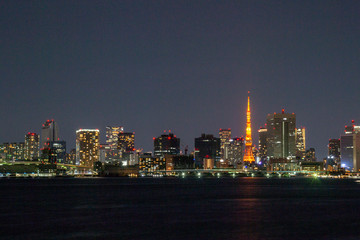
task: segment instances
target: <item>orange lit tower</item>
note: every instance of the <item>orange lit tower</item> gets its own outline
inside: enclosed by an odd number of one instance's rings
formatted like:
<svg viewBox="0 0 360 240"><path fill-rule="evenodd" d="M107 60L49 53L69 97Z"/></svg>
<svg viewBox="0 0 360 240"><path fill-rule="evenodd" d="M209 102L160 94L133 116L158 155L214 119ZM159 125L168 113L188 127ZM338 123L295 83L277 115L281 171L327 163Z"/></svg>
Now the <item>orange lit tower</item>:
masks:
<svg viewBox="0 0 360 240"><path fill-rule="evenodd" d="M247 125L246 129L245 148L245 152L244 157L243 159L244 163L251 163L255 162L252 149L253 147L252 143L251 128L251 121L250 102L250 98L248 95L248 99L247 116Z"/></svg>

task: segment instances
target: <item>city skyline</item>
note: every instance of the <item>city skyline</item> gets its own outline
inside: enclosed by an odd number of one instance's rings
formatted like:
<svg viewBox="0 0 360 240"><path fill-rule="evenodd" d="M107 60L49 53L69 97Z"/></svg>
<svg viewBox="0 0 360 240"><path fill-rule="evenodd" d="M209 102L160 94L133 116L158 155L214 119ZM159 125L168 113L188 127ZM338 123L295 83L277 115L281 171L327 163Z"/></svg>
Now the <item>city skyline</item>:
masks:
<svg viewBox="0 0 360 240"><path fill-rule="evenodd" d="M40 1L36 3L10 1L3 3L0 11L2 39L1 88L3 92L0 103L4 113L0 121L0 142L22 142L25 132L40 132L40 125L47 119L55 119L59 124L61 139L66 140L68 150L75 146L75 130L81 128L99 128L103 134L106 126L125 126L127 131L136 132L136 144L148 151L152 149L152 137L156 137L165 129L170 129L178 134L184 144L192 146L194 138L203 133L217 134L218 128L231 128L234 136L245 136L246 91L250 90L252 94L252 105L256 107L252 113L252 126L254 134L266 121L266 115L283 109L297 114L298 127L306 127L307 147L315 147L317 157L326 157L328 139L341 137L344 126L354 119L357 124L360 120L360 113L356 111L360 96L355 91L360 87L358 62L360 34L357 30L360 20L358 13L360 3L354 2L255 2L230 1L226 3L209 1L165 3L137 2L88 2L68 3ZM257 143L258 137L255 133L252 142ZM105 135L101 134L101 142L105 142Z"/></svg>

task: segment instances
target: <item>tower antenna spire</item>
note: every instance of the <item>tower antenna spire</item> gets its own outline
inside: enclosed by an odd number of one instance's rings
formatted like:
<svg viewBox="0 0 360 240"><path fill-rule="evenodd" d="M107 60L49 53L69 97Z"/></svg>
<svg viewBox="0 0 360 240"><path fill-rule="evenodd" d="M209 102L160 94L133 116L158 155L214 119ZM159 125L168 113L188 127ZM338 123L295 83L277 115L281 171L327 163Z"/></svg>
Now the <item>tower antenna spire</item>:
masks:
<svg viewBox="0 0 360 240"><path fill-rule="evenodd" d="M247 123L246 130L245 147L244 162L247 163L251 163L255 162L252 149L253 145L252 144L251 124L251 120L250 101L250 91L248 91L248 97L247 116Z"/></svg>

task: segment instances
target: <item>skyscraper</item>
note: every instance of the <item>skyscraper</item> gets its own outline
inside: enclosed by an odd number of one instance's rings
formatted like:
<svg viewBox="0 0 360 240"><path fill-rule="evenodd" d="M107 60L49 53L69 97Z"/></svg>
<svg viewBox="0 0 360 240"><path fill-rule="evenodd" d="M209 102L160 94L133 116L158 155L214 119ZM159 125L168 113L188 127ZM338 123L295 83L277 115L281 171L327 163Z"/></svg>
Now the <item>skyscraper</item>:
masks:
<svg viewBox="0 0 360 240"><path fill-rule="evenodd" d="M230 148L229 155L230 165L234 166L235 167L243 162L243 152L244 142L244 138L240 137L237 137L235 138L230 139Z"/></svg>
<svg viewBox="0 0 360 240"><path fill-rule="evenodd" d="M124 132L124 128L120 126L118 127L107 126L106 129L106 142L112 149L116 149L118 148L118 144L119 134Z"/></svg>
<svg viewBox="0 0 360 240"><path fill-rule="evenodd" d="M47 147L48 144L46 144L47 142L54 141L59 141L58 126L56 122L52 119L53 120L48 120L42 125L41 134L41 148Z"/></svg>
<svg viewBox="0 0 360 240"><path fill-rule="evenodd" d="M305 139L305 128L303 127L301 128L295 128L295 132L296 156L299 159L304 160L305 156L306 143Z"/></svg>
<svg viewBox="0 0 360 240"><path fill-rule="evenodd" d="M250 98L248 95L247 117L247 125L246 129L245 148L245 152L243 160L246 163L254 163L255 161L253 153L253 149L251 131L251 121L250 102Z"/></svg>
<svg viewBox="0 0 360 240"><path fill-rule="evenodd" d="M135 133L127 132L120 132L118 136L118 147L123 153L126 152L128 153L131 152L135 151L134 139Z"/></svg>
<svg viewBox="0 0 360 240"><path fill-rule="evenodd" d="M37 160L39 157L39 135L35 133L30 133L30 132L25 135L25 145L24 158L27 160Z"/></svg>
<svg viewBox="0 0 360 240"><path fill-rule="evenodd" d="M168 134L164 134L156 138L154 138L154 156L156 157L160 157L165 155L166 154L175 155L179 155L180 153L180 138L177 138L175 134L170 133Z"/></svg>
<svg viewBox="0 0 360 240"><path fill-rule="evenodd" d="M195 138L195 165L198 169L203 167L204 159L213 159L215 164L220 161L220 139L213 136L214 135L208 134L202 134L200 138Z"/></svg>
<svg viewBox="0 0 360 240"><path fill-rule="evenodd" d="M340 139L329 139L328 152L328 159L330 159L332 160L332 164L338 164L340 161Z"/></svg>
<svg viewBox="0 0 360 240"><path fill-rule="evenodd" d="M352 125L350 126L345 126L345 135L341 136L340 139L340 145L341 163L341 167L349 171L359 171L360 167L360 126L356 126L352 120Z"/></svg>
<svg viewBox="0 0 360 240"><path fill-rule="evenodd" d="M259 139L259 156L261 160L266 159L267 157L267 129L264 127L260 127L259 131L258 129Z"/></svg>
<svg viewBox="0 0 360 240"><path fill-rule="evenodd" d="M230 128L228 129L221 129L219 130L220 144L220 158L225 161L228 161L229 159L230 144L231 136L231 130Z"/></svg>
<svg viewBox="0 0 360 240"><path fill-rule="evenodd" d="M94 162L99 161L99 130L97 129L80 129L76 131L76 161L77 165L93 168L94 164Z"/></svg>
<svg viewBox="0 0 360 240"><path fill-rule="evenodd" d="M294 113L290 114L289 113L285 113L284 108L281 113L268 114L267 117L268 148L268 156L271 158L291 158L291 159L295 158L296 151L295 138L296 115Z"/></svg>

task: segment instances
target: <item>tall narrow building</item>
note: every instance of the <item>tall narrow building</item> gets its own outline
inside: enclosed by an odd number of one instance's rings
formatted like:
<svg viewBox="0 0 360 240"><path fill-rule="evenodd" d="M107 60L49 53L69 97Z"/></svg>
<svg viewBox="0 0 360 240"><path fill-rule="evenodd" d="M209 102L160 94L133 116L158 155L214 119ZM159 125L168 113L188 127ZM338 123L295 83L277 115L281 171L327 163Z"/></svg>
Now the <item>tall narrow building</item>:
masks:
<svg viewBox="0 0 360 240"><path fill-rule="evenodd" d="M300 128L295 128L295 132L296 150L296 157L301 160L304 160L305 158L306 152L305 129L304 127Z"/></svg>
<svg viewBox="0 0 360 240"><path fill-rule="evenodd" d="M293 112L292 114L286 113L283 108L281 113L268 114L267 116L268 148L268 154L269 158L281 158L294 159L296 154L295 136L296 116Z"/></svg>
<svg viewBox="0 0 360 240"><path fill-rule="evenodd" d="M25 135L25 137L24 156L25 160L37 160L39 157L39 135L35 133L30 133L29 131L29 133Z"/></svg>
<svg viewBox="0 0 360 240"><path fill-rule="evenodd" d="M245 148L245 152L243 160L246 163L254 163L255 161L253 154L253 148L251 132L251 121L250 102L250 98L248 95L247 117L247 125L246 129Z"/></svg>
<svg viewBox="0 0 360 240"><path fill-rule="evenodd" d="M234 167L242 163L243 159L243 152L244 138L242 137L235 137L237 138L230 139L230 148L229 155L230 165L232 165Z"/></svg>
<svg viewBox="0 0 360 240"><path fill-rule="evenodd" d="M345 126L345 135L341 136L340 141L341 166L343 168L346 170L350 171L354 171L356 172L360 171L360 126L356 126L353 120L351 126Z"/></svg>
<svg viewBox="0 0 360 240"><path fill-rule="evenodd" d="M97 129L81 129L76 131L76 161L77 165L93 168L94 164L94 162L99 161L100 154L99 149L99 130Z"/></svg>
<svg viewBox="0 0 360 240"><path fill-rule="evenodd" d="M59 141L59 136L57 123L52 119L53 120L48 120L42 125L41 134L41 143L40 148L43 148L48 146L48 142Z"/></svg>
<svg viewBox="0 0 360 240"><path fill-rule="evenodd" d="M259 148L258 146L259 156L262 161L263 160L267 159L267 128L263 127L260 127L259 131L258 129L259 143Z"/></svg>
<svg viewBox="0 0 360 240"><path fill-rule="evenodd" d="M220 144L220 158L225 161L227 161L229 160L230 146L231 134L231 130L230 128L228 129L221 129L219 130Z"/></svg>

